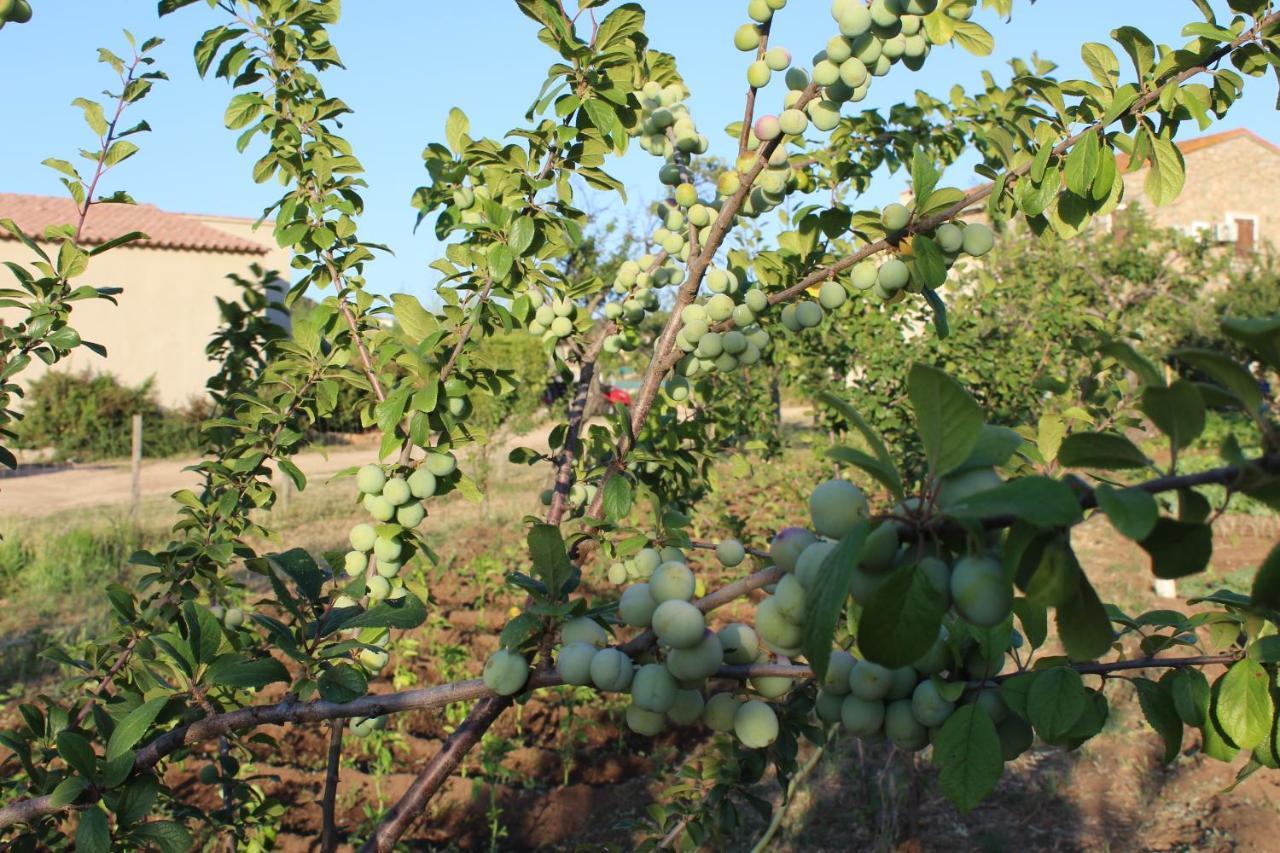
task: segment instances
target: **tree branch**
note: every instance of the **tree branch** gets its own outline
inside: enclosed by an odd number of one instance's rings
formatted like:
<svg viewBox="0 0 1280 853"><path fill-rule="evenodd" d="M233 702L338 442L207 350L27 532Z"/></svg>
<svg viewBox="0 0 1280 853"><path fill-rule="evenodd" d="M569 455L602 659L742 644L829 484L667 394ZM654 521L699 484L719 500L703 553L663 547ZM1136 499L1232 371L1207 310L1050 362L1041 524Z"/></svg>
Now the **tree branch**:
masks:
<svg viewBox="0 0 1280 853"><path fill-rule="evenodd" d="M343 724L341 720L334 720L329 723L330 729L326 776L322 804L322 830L320 846L321 853L336 853L338 842L336 820L336 798L339 780L343 733Z"/></svg>

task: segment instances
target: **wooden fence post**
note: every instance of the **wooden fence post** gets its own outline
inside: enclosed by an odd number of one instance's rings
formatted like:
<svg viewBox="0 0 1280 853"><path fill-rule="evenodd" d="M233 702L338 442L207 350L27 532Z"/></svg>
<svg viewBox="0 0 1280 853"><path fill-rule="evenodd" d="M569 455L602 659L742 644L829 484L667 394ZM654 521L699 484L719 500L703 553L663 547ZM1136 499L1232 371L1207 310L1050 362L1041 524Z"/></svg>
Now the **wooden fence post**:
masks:
<svg viewBox="0 0 1280 853"><path fill-rule="evenodd" d="M143 419L141 414L133 414L132 419L131 474L131 493L130 516L136 519L139 513L141 497L140 473L142 452L142 427Z"/></svg>

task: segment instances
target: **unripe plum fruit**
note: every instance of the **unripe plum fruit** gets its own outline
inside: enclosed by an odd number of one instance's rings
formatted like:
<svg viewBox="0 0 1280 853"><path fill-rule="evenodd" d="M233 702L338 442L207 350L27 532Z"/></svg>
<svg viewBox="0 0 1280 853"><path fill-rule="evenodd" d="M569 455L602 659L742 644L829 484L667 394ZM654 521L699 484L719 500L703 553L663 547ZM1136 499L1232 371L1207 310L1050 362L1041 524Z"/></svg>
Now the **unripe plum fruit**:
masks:
<svg viewBox="0 0 1280 853"><path fill-rule="evenodd" d="M389 660L389 654L386 650L361 649L358 655L359 662L371 671L376 673L386 666Z"/></svg>
<svg viewBox="0 0 1280 853"><path fill-rule="evenodd" d="M684 208L688 208L697 203L698 199L696 188L691 183L685 182L676 187L674 193L674 198L677 204Z"/></svg>
<svg viewBox="0 0 1280 853"><path fill-rule="evenodd" d="M877 700L865 700L853 695L846 695L841 702L841 722L847 732L858 737L871 737L879 733L884 723L886 710L884 702Z"/></svg>
<svg viewBox="0 0 1280 853"><path fill-rule="evenodd" d="M912 667L923 675L933 675L941 672L951 667L953 663L952 655L947 641L948 633L944 626L940 631L938 637L928 651L913 663Z"/></svg>
<svg viewBox="0 0 1280 853"><path fill-rule="evenodd" d="M814 99L807 107L810 119L817 130L824 132L830 131L838 126L841 118L840 108L838 104L832 101Z"/></svg>
<svg viewBox="0 0 1280 853"><path fill-rule="evenodd" d="M1000 674L1005 667L1007 660L1004 651L993 651L989 657L984 655L980 646L974 645L965 657L964 666L965 672L971 680L979 681L988 679Z"/></svg>
<svg viewBox="0 0 1280 853"><path fill-rule="evenodd" d="M888 668L867 660L858 660L849 672L849 685L851 694L861 699L869 701L882 699L887 695L892 684L892 673Z"/></svg>
<svg viewBox="0 0 1280 853"><path fill-rule="evenodd" d="M899 203L892 203L882 208L881 221L885 228L891 233L899 231L906 227L910 220L910 210L905 206Z"/></svg>
<svg viewBox="0 0 1280 853"><path fill-rule="evenodd" d="M887 573L881 573L877 574L868 572L860 567L855 567L850 574L849 590L855 601L863 606L867 606L891 575Z"/></svg>
<svg viewBox="0 0 1280 853"><path fill-rule="evenodd" d="M851 56L840 65L839 72L840 82L851 89L856 89L867 81L869 74L867 67L861 60L856 57Z"/></svg>
<svg viewBox="0 0 1280 853"><path fill-rule="evenodd" d="M804 328L813 328L817 326L821 323L823 316L822 308L815 302L808 300L800 301L796 306L796 319L800 326Z"/></svg>
<svg viewBox="0 0 1280 853"><path fill-rule="evenodd" d="M965 253L975 257L983 256L994 247L994 235L989 227L980 223L968 223L963 230L963 249Z"/></svg>
<svg viewBox="0 0 1280 853"><path fill-rule="evenodd" d="M848 652L837 648L831 652L828 662L827 672L821 684L822 690L834 696L844 696L850 692L849 679L850 673L856 662L855 658Z"/></svg>
<svg viewBox="0 0 1280 853"><path fill-rule="evenodd" d="M482 675L485 686L498 694L506 696L518 693L524 686L528 677L528 661L522 654L505 649L498 649L486 662Z"/></svg>
<svg viewBox="0 0 1280 853"><path fill-rule="evenodd" d="M918 570L929 580L930 584L939 594L948 607L951 603L950 584L951 569L942 559L932 556L925 556L918 564Z"/></svg>
<svg viewBox="0 0 1280 853"><path fill-rule="evenodd" d="M676 691L675 701L667 712L667 719L678 725L685 726L695 724L702 715L705 705L701 690L697 689L680 689Z"/></svg>
<svg viewBox="0 0 1280 853"><path fill-rule="evenodd" d="M677 690L676 680L663 664L651 663L640 667L634 676L631 687L632 703L643 709L664 715L674 704Z"/></svg>
<svg viewBox="0 0 1280 853"><path fill-rule="evenodd" d="M953 223L948 222L938 226L934 233L934 239L940 249L947 254L957 254L963 247L963 232L961 228Z"/></svg>
<svg viewBox="0 0 1280 853"><path fill-rule="evenodd" d="M743 24L735 31L733 40L736 48L741 51L753 51L757 50L760 42L760 30L753 24Z"/></svg>
<svg viewBox="0 0 1280 853"><path fill-rule="evenodd" d="M771 542L770 549L770 555L775 565L787 572L795 571L796 562L802 551L810 545L817 541L816 535L807 529L796 527L787 527L777 533Z"/></svg>
<svg viewBox="0 0 1280 853"><path fill-rule="evenodd" d="M411 529L416 527L422 522L426 515L425 507L421 503L415 502L411 502L397 508L395 514L396 522L402 527Z"/></svg>
<svg viewBox="0 0 1280 853"><path fill-rule="evenodd" d="M861 490L849 481L841 479L831 479L817 486L811 494L809 504L814 528L818 533L833 539L841 539L868 515L868 503Z"/></svg>
<svg viewBox="0 0 1280 853"><path fill-rule="evenodd" d="M737 709L734 719L734 732L744 746L754 749L765 748L774 742L778 734L779 726L776 714L770 705L760 700L751 700L744 703Z"/></svg>
<svg viewBox="0 0 1280 853"><path fill-rule="evenodd" d="M628 727L635 733L647 736L655 736L665 728L666 718L664 713L657 713L643 708L634 702L627 707L625 716Z"/></svg>
<svg viewBox="0 0 1280 853"><path fill-rule="evenodd" d="M362 737L367 737L376 731L385 730L387 723L386 715L377 717L352 717L349 722L349 727L354 735Z"/></svg>
<svg viewBox="0 0 1280 853"><path fill-rule="evenodd" d="M734 305L732 298L725 294L714 294L707 302L705 306L708 318L714 322L718 322L726 320L731 316Z"/></svg>
<svg viewBox="0 0 1280 853"><path fill-rule="evenodd" d="M852 56L852 48L847 38L842 35L835 35L827 43L825 49L825 59L837 65L841 64Z"/></svg>
<svg viewBox="0 0 1280 853"><path fill-rule="evenodd" d="M891 681L890 688L885 698L889 701L910 697L918 683L920 679L919 673L911 666L904 666L891 669Z"/></svg>
<svg viewBox="0 0 1280 853"><path fill-rule="evenodd" d="M573 642L563 645L556 657L556 671L567 685L585 686L591 683L590 669L592 660L597 650L594 645L584 642Z"/></svg>
<svg viewBox="0 0 1280 853"><path fill-rule="evenodd" d="M792 649L800 646L802 641L802 628L784 617L779 607L776 596L770 596L762 601L757 608L755 619L755 627L760 637L767 645L776 650Z"/></svg>
<svg viewBox="0 0 1280 853"><path fill-rule="evenodd" d="M922 16L930 14L935 11L938 5L938 0L900 0L902 7L906 13L913 15Z"/></svg>
<svg viewBox="0 0 1280 853"><path fill-rule="evenodd" d="M796 306L793 304L788 304L783 307L780 316L780 321L787 330L793 332L800 332L801 327L796 317Z"/></svg>
<svg viewBox="0 0 1280 853"><path fill-rule="evenodd" d="M809 78L806 72L802 69L798 67L793 67L787 70L784 79L786 86L793 92L799 92L803 90L808 86Z"/></svg>
<svg viewBox="0 0 1280 853"><path fill-rule="evenodd" d="M441 453L437 452L428 454L423 461L424 467L437 478L450 475L456 468L456 458L450 453Z"/></svg>
<svg viewBox="0 0 1280 853"><path fill-rule="evenodd" d="M226 627L230 629L237 629L243 625L245 620L244 612L239 608L232 607L227 609L223 617L223 622Z"/></svg>
<svg viewBox="0 0 1280 853"><path fill-rule="evenodd" d="M380 466L373 464L368 464L359 469L356 476L357 486L360 491L366 494L380 494L386 481L386 475Z"/></svg>
<svg viewBox="0 0 1280 853"><path fill-rule="evenodd" d="M354 550L367 553L373 548L378 537L375 529L371 524L361 523L352 527L349 536L349 542Z"/></svg>
<svg viewBox="0 0 1280 853"><path fill-rule="evenodd" d="M917 751L924 748L928 743L928 729L915 718L912 707L912 700L903 699L889 703L885 708L884 731L889 740L896 746L905 751Z"/></svg>
<svg viewBox="0 0 1280 853"><path fill-rule="evenodd" d="M626 654L616 648L607 648L596 652L591 661L589 670L592 683L600 690L610 692L624 692L631 684L634 672L632 661Z"/></svg>
<svg viewBox="0 0 1280 853"><path fill-rule="evenodd" d="M789 678L778 676L756 676L749 680L751 687L762 696L769 699L777 699L786 695L794 685L794 681ZM756 663L765 664L769 663L769 656L765 653L761 653Z"/></svg>
<svg viewBox="0 0 1280 853"><path fill-rule="evenodd" d="M912 713L918 723L928 728L942 725L954 711L956 705L942 697L934 681L926 679L918 684L911 696L911 703Z"/></svg>
<svg viewBox="0 0 1280 853"><path fill-rule="evenodd" d="M997 688L984 688L979 690L974 698L974 702L991 718L994 723L999 724L1009 716L1009 709Z"/></svg>
<svg viewBox="0 0 1280 853"><path fill-rule="evenodd" d="M767 294L761 290L753 288L745 293L743 297L744 304L757 314L761 314L768 310L769 307Z"/></svg>
<svg viewBox="0 0 1280 853"><path fill-rule="evenodd" d="M873 573L887 572L892 566L899 549L899 537L897 528L893 523L882 523L869 533L864 543L859 559L860 569Z"/></svg>
<svg viewBox="0 0 1280 853"><path fill-rule="evenodd" d="M910 270L904 262L897 258L890 258L880 265L877 275L877 282L887 293L893 294L904 289L910 281Z"/></svg>
<svg viewBox="0 0 1280 853"><path fill-rule="evenodd" d="M366 553L354 550L346 553L344 560L344 571L349 576L354 577L364 572L367 567L368 559Z"/></svg>
<svg viewBox="0 0 1280 853"><path fill-rule="evenodd" d="M759 23L765 23L772 19L773 9L766 0L749 0L747 9L748 17Z"/></svg>
<svg viewBox="0 0 1280 853"><path fill-rule="evenodd" d="M813 70L813 81L821 86L832 86L840 80L840 66L829 58L820 61L815 64Z"/></svg>
<svg viewBox="0 0 1280 853"><path fill-rule="evenodd" d="M714 694L707 700L703 713L703 717L708 727L715 731L724 732L732 731L734 727L734 721L738 708L743 704L742 700L730 693L724 692Z"/></svg>
<svg viewBox="0 0 1280 853"><path fill-rule="evenodd" d="M608 631L590 617L582 616L568 621L561 628L561 642L567 644L582 642L599 647L606 646L610 638Z"/></svg>
<svg viewBox="0 0 1280 853"><path fill-rule="evenodd" d="M846 303L848 295L843 285L836 281L826 281L820 286L818 299L821 306L828 310L833 310Z"/></svg>
<svg viewBox="0 0 1280 853"><path fill-rule="evenodd" d="M652 626L660 641L673 648L689 648L701 642L705 631L705 618L699 609L685 600L673 599L659 603L652 614Z"/></svg>
<svg viewBox="0 0 1280 853"><path fill-rule="evenodd" d="M759 650L759 640L758 636L753 628L743 623L732 623L723 627L716 633L720 642L725 662L737 665L751 664L755 659Z"/></svg>
<svg viewBox="0 0 1280 853"><path fill-rule="evenodd" d="M842 35L848 38L855 38L866 34L872 26L872 16L867 7L862 2L853 2L843 9L837 19L837 23Z"/></svg>
<svg viewBox="0 0 1280 853"><path fill-rule="evenodd" d="M829 554L836 548L838 543L833 541L819 540L808 546L801 554L796 563L795 575L800 584L807 589L811 587L818 578L822 567Z"/></svg>
<svg viewBox="0 0 1280 853"><path fill-rule="evenodd" d="M872 25L881 28L890 28L898 24L898 19L901 13L900 9L895 0L872 0L869 9Z"/></svg>
<svg viewBox="0 0 1280 853"><path fill-rule="evenodd" d="M851 283L855 289L862 291L870 290L878 281L878 266L872 261L862 261L853 268L850 277Z"/></svg>
<svg viewBox="0 0 1280 853"><path fill-rule="evenodd" d="M779 614L788 621L796 625L802 625L806 615L806 596L805 589L794 574L786 574L777 583L773 597Z"/></svg>
<svg viewBox="0 0 1280 853"><path fill-rule="evenodd" d="M814 711L821 721L828 724L841 723L841 714L844 696L839 695L823 690L819 690L815 700Z"/></svg>
<svg viewBox="0 0 1280 853"><path fill-rule="evenodd" d="M362 499L362 504L367 512L375 519L379 521L389 521L395 516L396 507L390 501L381 495L367 495Z"/></svg>
<svg viewBox="0 0 1280 853"><path fill-rule="evenodd" d="M413 496L418 499L424 499L433 496L437 487L436 476L424 468L419 468L409 475L406 481Z"/></svg>
<svg viewBox="0 0 1280 853"><path fill-rule="evenodd" d="M373 548L374 556L381 562L395 562L399 559L403 550L402 544L398 539L380 536L375 541Z"/></svg>
<svg viewBox="0 0 1280 853"><path fill-rule="evenodd" d="M634 559L641 577L648 578L658 567L664 561L659 551L653 548L645 548L638 551Z"/></svg>
<svg viewBox="0 0 1280 853"><path fill-rule="evenodd" d="M725 539L718 543L715 549L716 557L724 567L736 567L744 561L746 553L742 543L735 539Z"/></svg>
<svg viewBox="0 0 1280 853"><path fill-rule="evenodd" d="M366 592L371 601L380 601L388 597L391 591L389 579L379 574L366 579Z"/></svg>
<svg viewBox="0 0 1280 853"><path fill-rule="evenodd" d="M768 65L762 60L755 60L748 66L747 75L747 79L750 86L754 88L762 88L768 85L772 72Z"/></svg>
<svg viewBox="0 0 1280 853"><path fill-rule="evenodd" d="M767 49L763 57L764 61L772 71L779 72L783 71L791 65L791 53L784 48L775 46Z"/></svg>
<svg viewBox="0 0 1280 853"><path fill-rule="evenodd" d="M803 134L808 126L808 116L800 109L791 108L783 111L778 118L779 127L782 132L789 135L796 136Z"/></svg>
<svg viewBox="0 0 1280 853"><path fill-rule="evenodd" d="M669 651L666 658L666 667L674 677L684 681L692 681L712 677L724 662L724 653L717 635L705 630L703 636L699 642L689 648L674 648Z"/></svg>
<svg viewBox="0 0 1280 853"><path fill-rule="evenodd" d="M664 562L655 570L649 580L649 594L657 604L670 600L688 601L692 599L696 582L692 571L681 562Z"/></svg>
<svg viewBox="0 0 1280 853"><path fill-rule="evenodd" d="M25 0L14 0L12 8L8 15L8 20L13 23L18 24L24 24L29 22L32 17L32 10L30 4Z"/></svg>
<svg viewBox="0 0 1280 853"><path fill-rule="evenodd" d="M1011 609L1013 594L1011 585L1005 577L1000 563L988 557L964 557L956 563L951 573L951 593L954 606L963 618L975 625L982 627L992 627L1001 623L1008 615Z"/></svg>

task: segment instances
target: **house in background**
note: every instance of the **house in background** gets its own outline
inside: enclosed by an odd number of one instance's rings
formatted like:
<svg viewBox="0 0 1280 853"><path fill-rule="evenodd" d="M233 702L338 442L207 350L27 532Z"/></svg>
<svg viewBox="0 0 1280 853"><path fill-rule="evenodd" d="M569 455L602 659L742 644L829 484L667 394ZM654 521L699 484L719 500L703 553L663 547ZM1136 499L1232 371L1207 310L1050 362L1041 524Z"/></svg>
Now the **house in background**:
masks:
<svg viewBox="0 0 1280 853"><path fill-rule="evenodd" d="M1153 224L1219 244L1231 244L1238 255L1250 254L1263 242L1271 242L1280 231L1280 147L1249 130L1241 128L1194 138L1178 143L1185 161L1186 180L1182 191L1174 201L1164 207L1154 207L1145 198L1143 188L1149 166L1123 175L1126 196L1121 208L1140 200Z"/></svg>
<svg viewBox="0 0 1280 853"><path fill-rule="evenodd" d="M83 234L85 244L97 244L135 230L149 236L95 257L86 273L74 281L78 285L123 287L116 306L102 299L75 303L70 323L84 339L105 345L109 355L104 359L84 347L76 350L53 369L112 373L127 385L137 385L152 377L160 404L175 408L206 394L205 383L214 367L204 350L221 321L215 297L237 301L242 291L228 276L235 274L252 281L254 264L285 278L289 275L290 252L277 246L268 221L255 230L254 219L166 212L151 205L97 204L90 209ZM69 198L0 193L0 219L9 218L37 241L47 227L76 222L77 210ZM5 230L0 229L0 261L31 262L31 252ZM22 376L28 382L47 368L35 361ZM289 285L279 277L273 286L282 298ZM287 327L287 316L280 313L274 319Z"/></svg>

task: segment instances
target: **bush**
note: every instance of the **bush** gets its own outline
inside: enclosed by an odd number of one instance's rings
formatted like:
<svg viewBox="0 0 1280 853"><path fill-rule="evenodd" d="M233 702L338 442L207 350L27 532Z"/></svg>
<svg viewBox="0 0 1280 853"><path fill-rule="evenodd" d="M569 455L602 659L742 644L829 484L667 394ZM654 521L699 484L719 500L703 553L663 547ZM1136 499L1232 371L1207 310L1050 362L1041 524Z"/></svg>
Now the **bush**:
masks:
<svg viewBox="0 0 1280 853"><path fill-rule="evenodd" d="M201 447L200 426L210 411L207 402L195 399L183 410L168 410L158 403L151 379L136 387L129 387L110 374L86 373L50 372L31 383L26 399L25 415L18 428L19 442L25 448L52 448L56 459L84 461L127 456L131 449L131 419L134 414L144 415L143 456L162 457L194 451Z"/></svg>

